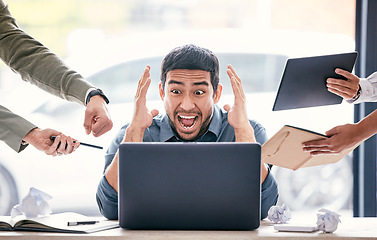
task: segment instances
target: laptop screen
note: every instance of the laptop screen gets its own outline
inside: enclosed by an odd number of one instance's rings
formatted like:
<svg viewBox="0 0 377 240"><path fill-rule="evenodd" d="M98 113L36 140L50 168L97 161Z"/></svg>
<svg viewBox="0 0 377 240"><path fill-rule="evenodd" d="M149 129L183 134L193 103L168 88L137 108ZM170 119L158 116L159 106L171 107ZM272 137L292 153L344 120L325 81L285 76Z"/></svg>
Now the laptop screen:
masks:
<svg viewBox="0 0 377 240"><path fill-rule="evenodd" d="M119 150L119 216L120 226L129 229L237 229L255 229L259 227L260 221L260 190L261 146L256 143L121 143Z"/></svg>

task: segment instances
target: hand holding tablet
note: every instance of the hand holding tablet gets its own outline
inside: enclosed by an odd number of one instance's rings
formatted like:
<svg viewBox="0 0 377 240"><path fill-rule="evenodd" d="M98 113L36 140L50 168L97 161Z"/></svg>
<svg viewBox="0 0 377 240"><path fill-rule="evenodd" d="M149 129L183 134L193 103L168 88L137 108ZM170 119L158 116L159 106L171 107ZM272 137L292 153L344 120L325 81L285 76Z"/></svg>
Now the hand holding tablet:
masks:
<svg viewBox="0 0 377 240"><path fill-rule="evenodd" d="M294 58L288 59L284 70L273 108L274 111L309 107L339 104L342 102L343 98L328 91L326 85L326 80L329 78L345 79L344 77L335 73L335 69L338 68L352 72L357 56L357 51L348 53L329 55L301 58Z"/></svg>

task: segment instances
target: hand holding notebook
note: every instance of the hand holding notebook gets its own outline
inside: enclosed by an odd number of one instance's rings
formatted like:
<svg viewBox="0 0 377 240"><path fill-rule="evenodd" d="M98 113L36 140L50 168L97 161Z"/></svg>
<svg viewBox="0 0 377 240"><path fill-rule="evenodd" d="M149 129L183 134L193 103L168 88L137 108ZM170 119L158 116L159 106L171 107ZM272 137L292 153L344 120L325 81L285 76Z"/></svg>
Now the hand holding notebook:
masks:
<svg viewBox="0 0 377 240"><path fill-rule="evenodd" d="M344 151L340 154L323 155L311 156L309 152L304 152L302 145L302 143L308 141L328 138L327 136L304 129L286 125L280 130L263 145L261 154L262 162L294 170L304 167L308 167L333 163L337 162L343 158L357 146Z"/></svg>

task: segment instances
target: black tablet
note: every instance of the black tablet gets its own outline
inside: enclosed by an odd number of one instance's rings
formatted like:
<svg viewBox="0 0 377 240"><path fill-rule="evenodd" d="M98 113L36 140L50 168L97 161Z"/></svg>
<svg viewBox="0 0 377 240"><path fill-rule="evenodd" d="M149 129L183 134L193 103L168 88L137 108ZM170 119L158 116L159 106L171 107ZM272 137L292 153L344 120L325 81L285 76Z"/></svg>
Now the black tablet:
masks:
<svg viewBox="0 0 377 240"><path fill-rule="evenodd" d="M342 102L343 98L328 91L326 85L327 78L332 78L345 79L344 77L335 73L335 68L340 68L352 72L357 56L357 52L346 53L302 58L291 58L287 60L278 90L272 111L311 107L338 104Z"/></svg>

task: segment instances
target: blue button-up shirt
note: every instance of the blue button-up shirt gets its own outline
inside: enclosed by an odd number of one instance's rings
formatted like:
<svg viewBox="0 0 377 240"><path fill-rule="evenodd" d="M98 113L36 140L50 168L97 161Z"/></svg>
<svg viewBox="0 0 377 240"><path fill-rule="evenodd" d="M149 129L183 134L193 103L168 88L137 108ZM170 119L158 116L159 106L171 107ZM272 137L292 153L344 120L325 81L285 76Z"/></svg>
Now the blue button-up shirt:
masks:
<svg viewBox="0 0 377 240"><path fill-rule="evenodd" d="M215 105L212 119L208 129L206 132L195 140L197 142L235 142L235 135L233 127L228 123L228 113L224 111ZM169 120L166 114L154 117L152 124L146 130L143 137L143 142L164 142L183 141L173 130L170 125ZM98 205L101 213L108 219L118 219L118 195L117 193L106 180L105 176L103 176L98 187L96 196ZM266 217L269 209L271 206L275 205L278 199L278 191L277 184L272 174L269 173L262 185L261 202L261 217L262 219ZM110 145L105 156L105 170L112 161L124 137L126 129L129 124L127 124L121 128L121 129ZM258 143L263 144L267 141L267 136L264 127L255 121L249 120L254 130L255 137Z"/></svg>

